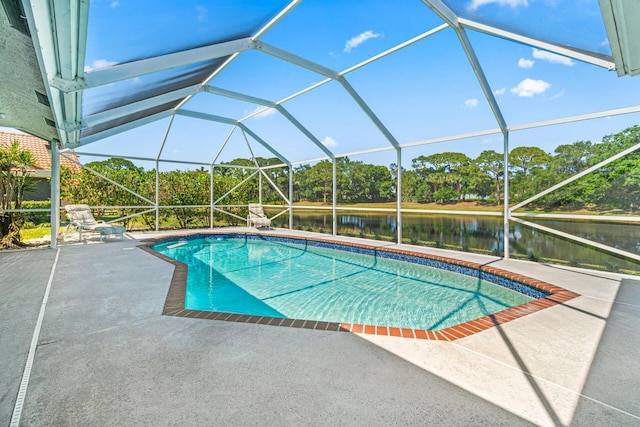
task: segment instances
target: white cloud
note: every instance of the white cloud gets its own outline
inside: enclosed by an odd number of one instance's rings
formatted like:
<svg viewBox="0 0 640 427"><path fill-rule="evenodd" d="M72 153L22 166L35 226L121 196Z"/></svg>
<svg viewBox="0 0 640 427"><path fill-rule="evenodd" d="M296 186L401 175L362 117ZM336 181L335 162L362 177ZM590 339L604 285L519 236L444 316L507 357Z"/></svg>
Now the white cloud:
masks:
<svg viewBox="0 0 640 427"><path fill-rule="evenodd" d="M327 136L322 140L322 144L326 147L334 147L338 145L338 143L332 138L328 136Z"/></svg>
<svg viewBox="0 0 640 427"><path fill-rule="evenodd" d="M511 89L511 93L515 94L521 97L532 97L543 93L552 86L551 84L542 80L535 80L528 78L522 81L515 87Z"/></svg>
<svg viewBox="0 0 640 427"><path fill-rule="evenodd" d="M257 106L254 110L247 114L249 115L263 111L260 113L255 115L254 118L258 118L260 119L268 117L275 114L277 110L273 108L268 108L264 111L265 107L263 106Z"/></svg>
<svg viewBox="0 0 640 427"><path fill-rule="evenodd" d="M380 33L376 33L370 30L364 32L359 35L352 38L346 43L344 48L344 52L349 53L353 49L359 46L359 45L372 38L377 38L383 35Z"/></svg>
<svg viewBox="0 0 640 427"><path fill-rule="evenodd" d="M528 0L472 0L467 6L467 10L472 11L476 11L479 7L491 4L496 4L500 6L508 6L514 8L521 6L528 6Z"/></svg>
<svg viewBox="0 0 640 427"><path fill-rule="evenodd" d="M553 100L557 99L563 96L565 92L564 88L563 90L551 97L550 99Z"/></svg>
<svg viewBox="0 0 640 427"><path fill-rule="evenodd" d="M114 61L110 61L103 59L98 59L93 61L90 65L85 65L84 72L88 72L100 69L111 67L118 64L118 63Z"/></svg>
<svg viewBox="0 0 640 427"><path fill-rule="evenodd" d="M197 14L196 18L197 22L204 22L207 20L208 14L208 9L202 6L196 5L195 8L196 8Z"/></svg>
<svg viewBox="0 0 640 427"><path fill-rule="evenodd" d="M503 88L495 90L494 93L496 95L501 95L505 94L506 90L506 89L504 86Z"/></svg>
<svg viewBox="0 0 640 427"><path fill-rule="evenodd" d="M576 64L572 59L552 53L545 51L540 50L533 48L533 57L537 59L544 60L552 63L556 63L567 66L572 66Z"/></svg>
<svg viewBox="0 0 640 427"><path fill-rule="evenodd" d="M523 58L520 58L518 62L518 66L521 68L532 68L534 65L535 61Z"/></svg>
<svg viewBox="0 0 640 427"><path fill-rule="evenodd" d="M114 0L116 1L112 1L110 5L110 8L114 9L120 6L120 4L118 0Z"/></svg>
<svg viewBox="0 0 640 427"><path fill-rule="evenodd" d="M474 99L468 99L464 101L465 106L468 108L473 108L477 107L478 103L478 99L472 98Z"/></svg>

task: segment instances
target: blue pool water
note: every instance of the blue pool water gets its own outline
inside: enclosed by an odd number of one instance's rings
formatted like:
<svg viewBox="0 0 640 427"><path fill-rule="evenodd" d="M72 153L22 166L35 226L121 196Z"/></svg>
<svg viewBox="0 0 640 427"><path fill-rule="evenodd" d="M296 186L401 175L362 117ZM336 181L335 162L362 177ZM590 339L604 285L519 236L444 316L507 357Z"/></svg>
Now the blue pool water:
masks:
<svg viewBox="0 0 640 427"><path fill-rule="evenodd" d="M199 239L165 243L154 246L155 250L188 265L185 309L218 311L254 315L420 329L439 330L525 303L535 299L521 293L475 277L388 258L363 254L283 240L249 239L242 236Z"/></svg>

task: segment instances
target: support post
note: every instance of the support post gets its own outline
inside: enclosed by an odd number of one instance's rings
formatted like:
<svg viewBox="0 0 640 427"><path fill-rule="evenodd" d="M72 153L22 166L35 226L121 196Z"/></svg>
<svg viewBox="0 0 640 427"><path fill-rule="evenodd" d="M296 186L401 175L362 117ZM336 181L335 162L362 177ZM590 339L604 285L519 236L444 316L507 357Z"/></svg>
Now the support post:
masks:
<svg viewBox="0 0 640 427"><path fill-rule="evenodd" d="M159 231L159 161L160 160L156 159L155 170L155 232Z"/></svg>
<svg viewBox="0 0 640 427"><path fill-rule="evenodd" d="M289 164L289 229L292 230L293 228L293 166Z"/></svg>
<svg viewBox="0 0 640 427"><path fill-rule="evenodd" d="M51 209L50 213L51 227L51 241L50 246L53 250L57 248L57 237L59 233L60 223L60 158L57 140L50 141L51 149L51 182L50 187L51 195L50 193Z"/></svg>
<svg viewBox="0 0 640 427"><path fill-rule="evenodd" d="M397 182L396 186L397 208L397 244L400 245L402 244L402 227L403 225L402 218L402 163L401 148L399 146L397 149Z"/></svg>
<svg viewBox="0 0 640 427"><path fill-rule="evenodd" d="M503 201L503 259L509 260L510 255L509 228L510 222L509 193L509 178L508 174L509 170L509 161L508 157L509 153L509 136L508 132L504 132L504 159L503 164L504 168L503 177L503 187L504 192Z"/></svg>
<svg viewBox="0 0 640 427"><path fill-rule="evenodd" d="M337 202L337 160L335 157L332 162L332 235L335 236L337 235L337 212L336 208Z"/></svg>
<svg viewBox="0 0 640 427"><path fill-rule="evenodd" d="M157 155L155 159L155 168L156 172L155 181L155 232L159 231L159 163L160 159L167 140L172 127L173 122L175 118L175 114L172 114L166 130L160 147Z"/></svg>
<svg viewBox="0 0 640 427"><path fill-rule="evenodd" d="M213 229L214 225L214 178L213 174L214 168L212 163L210 166L209 174L210 172L210 229Z"/></svg>
<svg viewBox="0 0 640 427"><path fill-rule="evenodd" d="M262 177L262 173L260 173L258 174L259 180L259 204L262 205L263 203L263 186ZM259 170L261 170L260 168Z"/></svg>

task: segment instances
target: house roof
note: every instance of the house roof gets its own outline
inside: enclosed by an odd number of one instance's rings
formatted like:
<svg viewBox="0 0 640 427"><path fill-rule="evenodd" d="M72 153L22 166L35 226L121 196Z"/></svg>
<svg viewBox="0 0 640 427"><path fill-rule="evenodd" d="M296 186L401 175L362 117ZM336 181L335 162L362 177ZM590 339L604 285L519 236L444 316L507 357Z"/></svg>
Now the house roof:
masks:
<svg viewBox="0 0 640 427"><path fill-rule="evenodd" d="M33 157L35 169L47 171L51 171L51 155L49 142L38 137L27 134L22 134L6 132L0 132L0 146L9 146L14 142L18 142L21 150L29 151ZM61 156L60 163L75 172L81 171L81 165ZM66 155L68 155L77 161L77 157L73 152Z"/></svg>

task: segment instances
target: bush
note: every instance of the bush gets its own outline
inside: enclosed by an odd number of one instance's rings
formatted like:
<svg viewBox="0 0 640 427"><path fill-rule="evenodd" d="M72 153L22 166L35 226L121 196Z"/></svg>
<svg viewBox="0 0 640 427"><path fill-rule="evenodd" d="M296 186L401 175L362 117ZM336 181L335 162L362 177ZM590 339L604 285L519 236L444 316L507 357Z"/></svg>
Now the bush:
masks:
<svg viewBox="0 0 640 427"><path fill-rule="evenodd" d="M50 222L50 211L48 212L33 212L25 213L25 220L34 224L35 225ZM22 201L22 209L50 209L51 205L50 201Z"/></svg>
<svg viewBox="0 0 640 427"><path fill-rule="evenodd" d="M444 204L452 202L457 200L457 192L453 188L445 187L440 189L433 194L433 198L436 202Z"/></svg>

